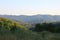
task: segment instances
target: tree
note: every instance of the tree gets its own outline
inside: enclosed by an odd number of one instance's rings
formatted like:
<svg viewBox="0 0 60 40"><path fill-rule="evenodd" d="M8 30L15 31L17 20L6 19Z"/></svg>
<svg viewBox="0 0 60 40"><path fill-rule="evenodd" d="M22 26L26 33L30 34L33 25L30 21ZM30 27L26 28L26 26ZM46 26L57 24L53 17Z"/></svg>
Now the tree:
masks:
<svg viewBox="0 0 60 40"><path fill-rule="evenodd" d="M35 25L35 29L34 30L38 32L42 31L42 25L39 23Z"/></svg>

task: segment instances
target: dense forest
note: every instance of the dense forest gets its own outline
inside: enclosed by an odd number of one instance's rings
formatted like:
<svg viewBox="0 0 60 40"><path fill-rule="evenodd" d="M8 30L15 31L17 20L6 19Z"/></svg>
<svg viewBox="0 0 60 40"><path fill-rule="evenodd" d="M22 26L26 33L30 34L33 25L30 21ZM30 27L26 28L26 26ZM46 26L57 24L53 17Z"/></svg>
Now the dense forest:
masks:
<svg viewBox="0 0 60 40"><path fill-rule="evenodd" d="M13 20L6 19L4 18L0 18L0 40L60 40L60 22L50 23L39 23L35 24L35 27L31 29L33 30L29 30L29 28L27 28L23 25L20 24L20 23ZM30 26L29 25L29 27L30 27Z"/></svg>
<svg viewBox="0 0 60 40"><path fill-rule="evenodd" d="M52 23L39 23L35 25L34 31L39 32L44 31L48 31L54 33L60 33L60 22L56 22Z"/></svg>

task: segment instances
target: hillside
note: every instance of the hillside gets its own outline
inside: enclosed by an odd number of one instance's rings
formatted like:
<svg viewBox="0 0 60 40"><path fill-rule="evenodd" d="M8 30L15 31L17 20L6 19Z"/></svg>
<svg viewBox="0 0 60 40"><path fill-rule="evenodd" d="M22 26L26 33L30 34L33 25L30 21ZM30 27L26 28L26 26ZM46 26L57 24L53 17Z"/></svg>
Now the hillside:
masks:
<svg viewBox="0 0 60 40"><path fill-rule="evenodd" d="M0 18L0 40L33 40L38 39L39 40L40 38L37 33L34 33L26 28L27 27L22 26L20 23L10 20L4 18ZM37 39L36 37L37 35Z"/></svg>
<svg viewBox="0 0 60 40"><path fill-rule="evenodd" d="M36 32L29 30L25 27L19 23L12 20L7 19L3 18L0 18L0 40L60 40L60 33L52 33L47 31L37 32Z"/></svg>
<svg viewBox="0 0 60 40"><path fill-rule="evenodd" d="M0 18L0 28L2 28L10 30L12 28L17 28L28 29L26 28L19 23L14 21L3 18Z"/></svg>

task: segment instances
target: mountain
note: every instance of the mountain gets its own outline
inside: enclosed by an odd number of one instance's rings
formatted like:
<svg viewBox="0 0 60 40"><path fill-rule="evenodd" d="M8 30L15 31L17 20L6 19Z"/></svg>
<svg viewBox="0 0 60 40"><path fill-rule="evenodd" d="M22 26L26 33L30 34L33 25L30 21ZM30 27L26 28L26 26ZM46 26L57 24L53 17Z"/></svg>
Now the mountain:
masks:
<svg viewBox="0 0 60 40"><path fill-rule="evenodd" d="M36 15L30 16L22 15L18 16L14 15L0 15L0 17L4 18L8 18L8 19L20 21L22 23L30 23L31 24L36 23L49 22L60 22L60 15L53 15L55 16L49 15Z"/></svg>

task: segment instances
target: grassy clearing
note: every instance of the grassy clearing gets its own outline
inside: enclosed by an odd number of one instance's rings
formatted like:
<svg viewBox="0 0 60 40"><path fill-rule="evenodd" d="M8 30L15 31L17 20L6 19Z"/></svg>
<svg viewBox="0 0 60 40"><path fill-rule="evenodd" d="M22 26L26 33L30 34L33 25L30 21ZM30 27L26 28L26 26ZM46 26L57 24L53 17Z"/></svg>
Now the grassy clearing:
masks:
<svg viewBox="0 0 60 40"><path fill-rule="evenodd" d="M29 31L17 30L19 31L13 32L15 33L9 32L1 32L0 35L0 40L60 40L60 33L55 33L43 32L38 33Z"/></svg>

